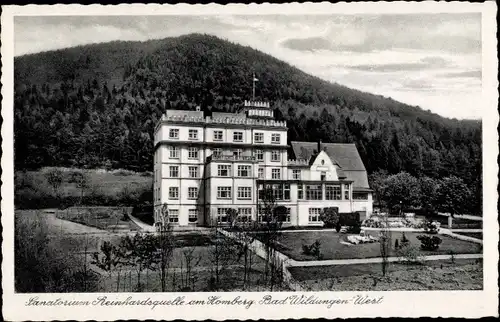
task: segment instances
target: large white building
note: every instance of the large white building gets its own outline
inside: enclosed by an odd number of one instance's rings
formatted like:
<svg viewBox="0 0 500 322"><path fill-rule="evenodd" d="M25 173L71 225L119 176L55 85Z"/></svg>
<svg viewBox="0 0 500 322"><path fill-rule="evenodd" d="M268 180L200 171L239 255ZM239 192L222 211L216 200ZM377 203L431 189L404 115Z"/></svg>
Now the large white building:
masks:
<svg viewBox="0 0 500 322"><path fill-rule="evenodd" d="M268 185L273 189L278 204L285 206L289 211L282 224L302 226L323 225L318 216L324 207L338 207L339 212L363 212L369 216L372 211L372 194L368 184L367 173L354 144L321 143L292 141L291 146L287 145L287 129L286 122L275 120L272 110L267 102L246 101L238 113L214 113L206 117L202 111L167 110L155 128L154 179L154 212L155 222L163 222L161 207L166 204L168 208L168 219L173 225L185 226L189 225L210 226L217 220L222 223L227 222L226 212L229 207L239 211L240 220L260 220L259 208L259 191ZM294 156L289 159L289 152Z"/></svg>

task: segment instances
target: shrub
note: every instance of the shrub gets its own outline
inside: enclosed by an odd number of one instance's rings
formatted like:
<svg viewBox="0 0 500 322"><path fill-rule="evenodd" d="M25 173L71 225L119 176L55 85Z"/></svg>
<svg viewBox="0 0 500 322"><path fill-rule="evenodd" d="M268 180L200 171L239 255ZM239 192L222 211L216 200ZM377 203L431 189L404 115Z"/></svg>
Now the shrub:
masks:
<svg viewBox="0 0 500 322"><path fill-rule="evenodd" d="M359 225L360 227L360 217L359 213L355 212L351 213L340 213L339 216L339 221L342 226L352 226Z"/></svg>
<svg viewBox="0 0 500 322"><path fill-rule="evenodd" d="M396 250L396 255L401 259L409 263L419 263L420 261L420 255L418 247L409 243L406 244L401 246L397 249Z"/></svg>
<svg viewBox="0 0 500 322"><path fill-rule="evenodd" d="M403 233L401 239L401 247L402 247L409 244L410 243L406 236L404 232Z"/></svg>
<svg viewBox="0 0 500 322"><path fill-rule="evenodd" d="M323 256L320 249L321 247L321 242L318 240L316 240L313 244L309 245L307 245L303 244L302 247L303 253L306 255L313 256L317 258L317 259L321 259L324 257Z"/></svg>
<svg viewBox="0 0 500 322"><path fill-rule="evenodd" d="M397 238L395 241L395 248L396 250L399 249L399 241Z"/></svg>
<svg viewBox="0 0 500 322"><path fill-rule="evenodd" d="M436 234L437 234L439 230L438 223L435 221L426 221L424 224L424 229L427 233Z"/></svg>
<svg viewBox="0 0 500 322"><path fill-rule="evenodd" d="M326 209L325 207L321 213L320 218L324 223L324 226L328 228L332 228L337 226L339 224L340 218L338 210L338 207L327 207Z"/></svg>
<svg viewBox="0 0 500 322"><path fill-rule="evenodd" d="M437 250L442 242L441 238L434 236L420 235L416 237L421 241L421 249L424 250L430 251Z"/></svg>

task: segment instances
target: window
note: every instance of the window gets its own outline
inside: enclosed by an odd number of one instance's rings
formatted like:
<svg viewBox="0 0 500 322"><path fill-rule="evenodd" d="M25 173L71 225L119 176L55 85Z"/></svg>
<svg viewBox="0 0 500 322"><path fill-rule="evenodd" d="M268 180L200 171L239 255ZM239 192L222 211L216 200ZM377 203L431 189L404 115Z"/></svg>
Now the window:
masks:
<svg viewBox="0 0 500 322"><path fill-rule="evenodd" d="M281 169L277 168L273 168L272 171L272 179L280 179L281 177Z"/></svg>
<svg viewBox="0 0 500 322"><path fill-rule="evenodd" d="M259 167L258 170L258 178L263 179L264 177L264 169L263 167Z"/></svg>
<svg viewBox="0 0 500 322"><path fill-rule="evenodd" d="M197 199L198 197L198 188L196 187L188 187L188 199Z"/></svg>
<svg viewBox="0 0 500 322"><path fill-rule="evenodd" d="M218 176L229 177L231 174L231 165L218 165Z"/></svg>
<svg viewBox="0 0 500 322"><path fill-rule="evenodd" d="M341 200L341 189L339 185L327 185L325 188L325 194L326 200Z"/></svg>
<svg viewBox="0 0 500 322"><path fill-rule="evenodd" d="M238 168L238 176L241 177L249 177L251 173L251 166L243 165L239 165Z"/></svg>
<svg viewBox="0 0 500 322"><path fill-rule="evenodd" d="M177 209L169 209L168 218L170 223L174 224L178 224L179 220L179 210Z"/></svg>
<svg viewBox="0 0 500 322"><path fill-rule="evenodd" d="M309 208L309 222L319 222L320 220L321 208Z"/></svg>
<svg viewBox="0 0 500 322"><path fill-rule="evenodd" d="M222 154L222 149L220 148L214 148L213 151L212 155L213 154L215 156L221 156Z"/></svg>
<svg viewBox="0 0 500 322"><path fill-rule="evenodd" d="M238 221L243 222L250 222L252 217L252 208L238 208L238 213L239 213L238 217Z"/></svg>
<svg viewBox="0 0 500 322"><path fill-rule="evenodd" d="M217 198L220 199L230 199L231 197L231 187L217 187Z"/></svg>
<svg viewBox="0 0 500 322"><path fill-rule="evenodd" d="M322 171L321 174L321 181L324 181L326 177L326 172Z"/></svg>
<svg viewBox="0 0 500 322"><path fill-rule="evenodd" d="M188 167L189 173L189 177L192 178L198 178L198 167L196 166L190 166Z"/></svg>
<svg viewBox="0 0 500 322"><path fill-rule="evenodd" d="M348 184L344 184L344 198L345 200L349 200L350 199L349 196L350 198L349 193L349 186Z"/></svg>
<svg viewBox="0 0 500 322"><path fill-rule="evenodd" d="M169 199L178 199L179 197L179 188L177 187L169 187Z"/></svg>
<svg viewBox="0 0 500 322"><path fill-rule="evenodd" d="M271 143L274 144L279 144L280 142L280 134L278 133L273 133L271 136Z"/></svg>
<svg viewBox="0 0 500 322"><path fill-rule="evenodd" d="M197 223L198 219L198 209L189 209L188 212L188 221L190 224L194 224Z"/></svg>
<svg viewBox="0 0 500 322"><path fill-rule="evenodd" d="M306 185L306 199L309 200L322 200L322 186L320 185Z"/></svg>
<svg viewBox="0 0 500 322"><path fill-rule="evenodd" d="M271 153L271 161L275 162L279 162L281 158L280 155L280 151L273 150Z"/></svg>
<svg viewBox="0 0 500 322"><path fill-rule="evenodd" d="M170 177L175 178L179 177L179 167L177 166L169 166L169 173Z"/></svg>
<svg viewBox="0 0 500 322"><path fill-rule="evenodd" d="M169 132L169 138L172 139L178 139L179 137L179 129L170 129Z"/></svg>
<svg viewBox="0 0 500 322"><path fill-rule="evenodd" d="M353 199L356 200L368 200L368 193L364 193L354 192L353 195Z"/></svg>
<svg viewBox="0 0 500 322"><path fill-rule="evenodd" d="M189 129L188 136L189 140L197 140L198 138L198 130L196 129Z"/></svg>
<svg viewBox="0 0 500 322"><path fill-rule="evenodd" d="M264 157L263 150L255 150L254 154L257 161L263 161L264 159Z"/></svg>
<svg viewBox="0 0 500 322"><path fill-rule="evenodd" d="M292 170L292 178L295 180L300 180L301 178L301 170Z"/></svg>
<svg viewBox="0 0 500 322"><path fill-rule="evenodd" d="M254 143L264 143L264 134L260 132L256 132L258 133L254 133Z"/></svg>
<svg viewBox="0 0 500 322"><path fill-rule="evenodd" d="M242 142L243 140L243 132L234 132L233 135L233 141L236 142Z"/></svg>
<svg viewBox="0 0 500 322"><path fill-rule="evenodd" d="M284 191L283 196L284 200L290 200L290 184L284 184L283 187L283 193Z"/></svg>
<svg viewBox="0 0 500 322"><path fill-rule="evenodd" d="M282 214L279 215L278 220L279 221L285 223L290 223L291 221L290 212L290 208L288 207L286 207L286 213Z"/></svg>
<svg viewBox="0 0 500 322"><path fill-rule="evenodd" d="M178 159L179 157L179 148L174 146L170 146L172 147L169 147L169 157L172 159Z"/></svg>
<svg viewBox="0 0 500 322"><path fill-rule="evenodd" d="M298 186L298 197L296 197L300 200L302 200L304 197L303 190L303 186L304 185L300 184Z"/></svg>
<svg viewBox="0 0 500 322"><path fill-rule="evenodd" d="M265 186L267 189L271 189L273 196L276 200L290 200L290 185L288 184L273 184ZM263 185L259 185L258 195L259 199L263 200L264 194Z"/></svg>
<svg viewBox="0 0 500 322"><path fill-rule="evenodd" d="M188 159L192 159L197 160L199 157L199 152L198 148L194 147L189 147L188 152Z"/></svg>
<svg viewBox="0 0 500 322"><path fill-rule="evenodd" d="M222 141L223 139L223 131L221 131L215 130L213 133L213 140L216 141Z"/></svg>
<svg viewBox="0 0 500 322"><path fill-rule="evenodd" d="M242 150L241 149L237 149L233 152L233 156L237 159L239 159L240 158L242 154Z"/></svg>
<svg viewBox="0 0 500 322"><path fill-rule="evenodd" d="M238 187L238 199L251 199L251 187Z"/></svg>
<svg viewBox="0 0 500 322"><path fill-rule="evenodd" d="M217 221L220 223L226 223L228 222L227 213L228 209L231 209L229 208L217 208Z"/></svg>

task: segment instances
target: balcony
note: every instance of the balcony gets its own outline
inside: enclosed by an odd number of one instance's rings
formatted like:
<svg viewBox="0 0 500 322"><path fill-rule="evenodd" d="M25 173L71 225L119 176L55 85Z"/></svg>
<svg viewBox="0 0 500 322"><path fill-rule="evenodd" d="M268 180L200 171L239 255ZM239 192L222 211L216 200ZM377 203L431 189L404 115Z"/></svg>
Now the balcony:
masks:
<svg viewBox="0 0 500 322"><path fill-rule="evenodd" d="M255 156L237 155L228 155L216 154L212 154L214 155L208 157L209 161L240 161L253 162L257 161Z"/></svg>
<svg viewBox="0 0 500 322"><path fill-rule="evenodd" d="M294 159L289 159L288 161L288 165L291 166L295 166L293 165L300 166L307 166L309 163L309 161L304 159L300 159L292 160Z"/></svg>

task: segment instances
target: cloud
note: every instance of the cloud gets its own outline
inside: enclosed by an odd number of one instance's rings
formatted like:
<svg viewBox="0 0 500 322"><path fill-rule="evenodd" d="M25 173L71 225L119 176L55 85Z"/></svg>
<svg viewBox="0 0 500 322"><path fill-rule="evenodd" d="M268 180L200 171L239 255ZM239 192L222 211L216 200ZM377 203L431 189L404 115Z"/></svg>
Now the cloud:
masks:
<svg viewBox="0 0 500 322"><path fill-rule="evenodd" d="M476 97L481 90L481 14L441 14L411 14L397 15L381 14L347 15L343 14L299 15L250 15L158 16L19 16L15 17L15 55L65 48L85 44L121 40L145 40L176 36L192 33L206 33L260 50L321 78L365 91L395 98L410 104L416 104L447 116L451 110L456 117L469 117L477 106L462 97Z"/></svg>
<svg viewBox="0 0 500 322"><path fill-rule="evenodd" d="M448 78L473 78L482 79L482 71L480 70L472 70L470 71L454 72L441 74L440 76Z"/></svg>
<svg viewBox="0 0 500 322"><path fill-rule="evenodd" d="M307 38L300 39L294 38L285 40L282 44L285 47L293 50L304 51L327 50L332 50L332 44L328 40L321 37L311 37Z"/></svg>

